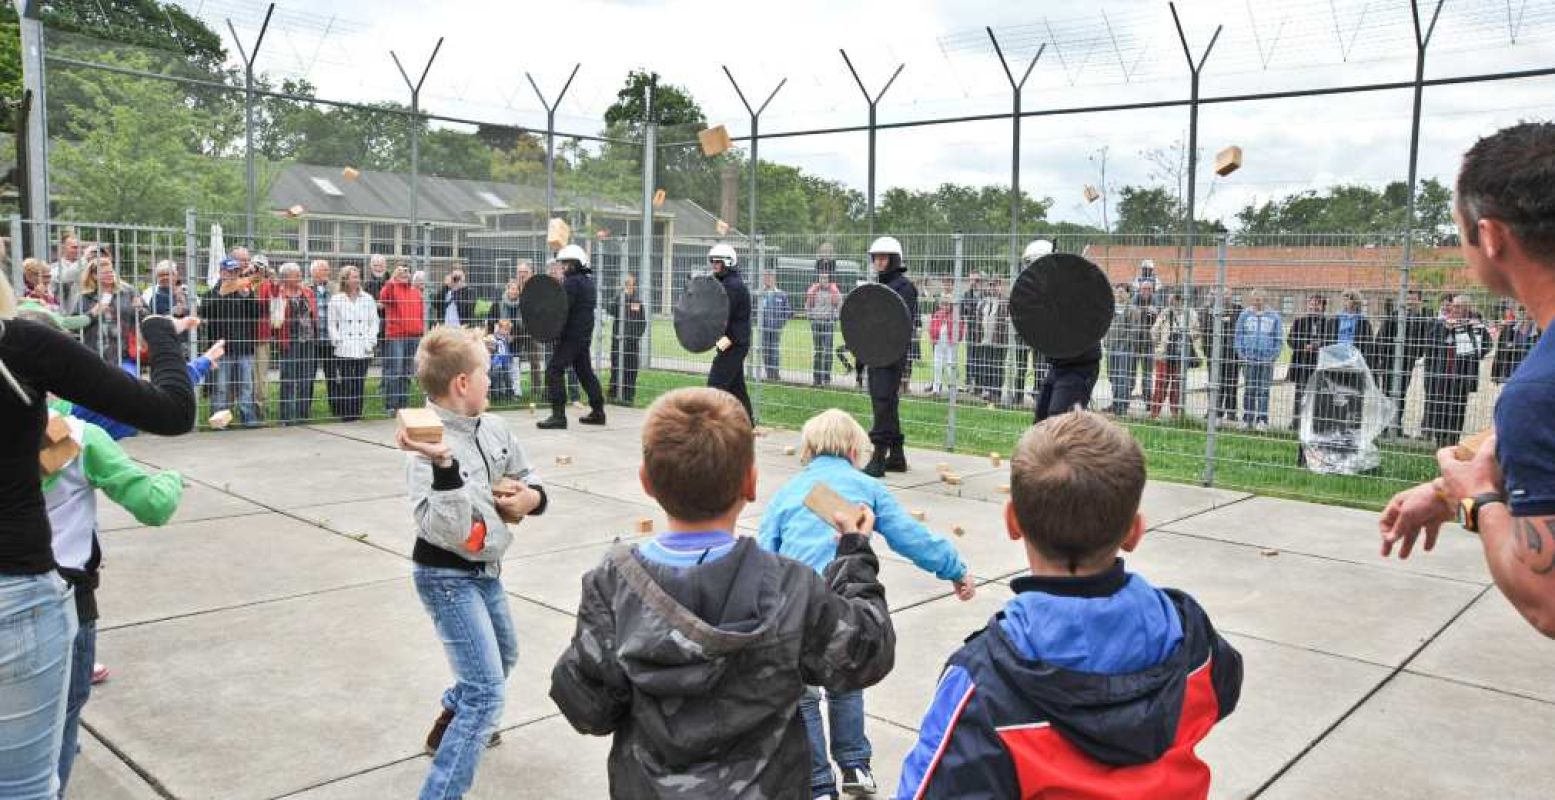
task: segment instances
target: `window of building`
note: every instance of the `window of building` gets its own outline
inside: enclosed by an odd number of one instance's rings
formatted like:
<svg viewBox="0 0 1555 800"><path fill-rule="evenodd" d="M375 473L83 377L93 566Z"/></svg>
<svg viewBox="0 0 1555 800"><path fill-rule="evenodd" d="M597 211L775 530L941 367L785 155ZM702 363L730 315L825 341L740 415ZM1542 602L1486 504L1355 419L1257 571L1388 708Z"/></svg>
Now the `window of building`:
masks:
<svg viewBox="0 0 1555 800"><path fill-rule="evenodd" d="M390 224L375 223L370 225L370 238L368 244L369 252L373 254L390 255L397 255L395 248L397 226Z"/></svg>
<svg viewBox="0 0 1555 800"><path fill-rule="evenodd" d="M339 233L340 237L339 252L349 254L358 254L367 252L365 238L367 226L363 223L347 222L340 222L339 227Z"/></svg>
<svg viewBox="0 0 1555 800"><path fill-rule="evenodd" d="M312 177L311 180L317 189L325 195L333 197L342 197L343 193L333 182L326 178L316 177Z"/></svg>
<svg viewBox="0 0 1555 800"><path fill-rule="evenodd" d="M308 234L307 239L307 251L314 253L329 253L336 252L335 233L335 223L331 220L321 220L313 219L307 221Z"/></svg>

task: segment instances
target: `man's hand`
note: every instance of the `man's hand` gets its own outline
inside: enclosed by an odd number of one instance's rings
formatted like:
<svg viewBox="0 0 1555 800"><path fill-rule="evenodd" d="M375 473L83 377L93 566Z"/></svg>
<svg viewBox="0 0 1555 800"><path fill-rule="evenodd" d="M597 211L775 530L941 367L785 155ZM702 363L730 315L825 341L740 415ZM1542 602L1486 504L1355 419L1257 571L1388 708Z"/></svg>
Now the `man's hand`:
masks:
<svg viewBox="0 0 1555 800"><path fill-rule="evenodd" d="M1382 542L1381 555L1387 558L1392 552L1394 545L1402 541L1399 551L1399 559L1408 559L1421 530L1426 534L1424 548L1427 552L1434 548L1441 525L1456 518L1456 507L1437 482L1420 485L1396 494L1390 501L1379 520Z"/></svg>
<svg viewBox="0 0 1555 800"><path fill-rule="evenodd" d="M452 465L453 459L451 449L445 442L431 443L412 441L404 429L399 429L396 434L396 443L401 450L421 455L437 467L445 468Z"/></svg>
<svg viewBox="0 0 1555 800"><path fill-rule="evenodd" d="M964 576L952 582L956 598L964 602L972 600L976 593L975 585L969 576Z"/></svg>
<svg viewBox="0 0 1555 800"><path fill-rule="evenodd" d="M716 348L721 352L727 351L733 344L732 340L727 336L722 336L716 343Z"/></svg>
<svg viewBox="0 0 1555 800"><path fill-rule="evenodd" d="M867 505L860 503L856 514L851 514L839 511L833 513L833 523L841 535L856 533L867 537L872 535L875 521L875 514Z"/></svg>
<svg viewBox="0 0 1555 800"><path fill-rule="evenodd" d="M212 362L213 366L219 362L225 356L225 340L223 339L214 343L203 355Z"/></svg>
<svg viewBox="0 0 1555 800"><path fill-rule="evenodd" d="M1463 498L1491 492L1503 493L1504 480L1496 456L1496 438L1493 434L1480 445L1473 458L1468 461L1461 461L1456 456L1454 447L1443 448L1437 452L1437 459L1446 493L1455 503Z"/></svg>

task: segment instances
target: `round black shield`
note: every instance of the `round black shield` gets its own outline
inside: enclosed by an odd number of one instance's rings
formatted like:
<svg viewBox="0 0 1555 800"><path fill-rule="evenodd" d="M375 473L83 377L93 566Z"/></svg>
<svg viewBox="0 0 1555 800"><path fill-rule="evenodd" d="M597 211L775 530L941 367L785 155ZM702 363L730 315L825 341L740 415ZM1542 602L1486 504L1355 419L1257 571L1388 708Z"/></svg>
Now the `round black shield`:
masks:
<svg viewBox="0 0 1555 800"><path fill-rule="evenodd" d="M863 364L873 367L885 367L898 363L905 357L913 335L913 323L905 303L895 291L879 283L867 283L854 288L845 298L839 312L839 321L845 344Z"/></svg>
<svg viewBox="0 0 1555 800"><path fill-rule="evenodd" d="M702 353L714 348L727 329L730 305L728 296L722 284L710 275L700 275L690 279L672 310L675 334L682 347L693 353Z"/></svg>
<svg viewBox="0 0 1555 800"><path fill-rule="evenodd" d="M1080 355L1103 339L1113 320L1115 301L1107 276L1098 266L1083 257L1072 254L1050 254L1035 261L1018 276L1012 289L1009 303L1011 318L1016 331L1028 346L1050 357L1066 358Z"/></svg>
<svg viewBox="0 0 1555 800"><path fill-rule="evenodd" d="M566 294L560 283L547 275L535 275L525 283L519 299L519 307L526 333L542 343L553 343L560 335L565 325L568 311Z"/></svg>

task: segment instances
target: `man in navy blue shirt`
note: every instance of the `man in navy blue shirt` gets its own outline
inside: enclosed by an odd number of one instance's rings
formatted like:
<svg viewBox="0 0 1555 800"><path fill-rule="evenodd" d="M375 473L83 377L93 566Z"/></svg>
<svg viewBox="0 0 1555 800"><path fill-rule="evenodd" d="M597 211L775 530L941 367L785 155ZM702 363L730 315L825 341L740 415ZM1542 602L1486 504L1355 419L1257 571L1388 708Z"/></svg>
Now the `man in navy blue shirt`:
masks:
<svg viewBox="0 0 1555 800"><path fill-rule="evenodd" d="M1532 350L1502 392L1496 404L1494 432L1469 461L1457 460L1454 447L1438 451L1441 477L1394 496L1381 518L1384 557L1398 544L1400 558L1407 558L1423 530L1426 550L1432 549L1441 526L1456 516L1468 531L1480 534L1492 579L1510 602L1540 632L1555 638L1555 455L1555 346L1547 336ZM1464 257L1477 279L1492 291L1523 303L1543 330L1555 321L1555 192L1555 123L1522 123L1480 140L1466 154L1458 180L1453 215L1460 229Z"/></svg>

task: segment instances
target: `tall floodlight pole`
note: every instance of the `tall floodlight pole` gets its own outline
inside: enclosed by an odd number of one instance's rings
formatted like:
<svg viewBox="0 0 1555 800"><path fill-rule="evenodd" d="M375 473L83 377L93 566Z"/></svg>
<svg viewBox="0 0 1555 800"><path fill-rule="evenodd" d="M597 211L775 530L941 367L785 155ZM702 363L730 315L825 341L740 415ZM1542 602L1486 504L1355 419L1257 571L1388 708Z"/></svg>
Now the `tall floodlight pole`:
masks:
<svg viewBox="0 0 1555 800"><path fill-rule="evenodd" d="M268 28L275 6L272 2L268 7L258 35L251 49L245 49L231 20L227 18L227 26L244 64L245 148L246 209L245 218L245 245L251 248L255 246L257 187L256 164L254 150L254 64Z"/></svg>
<svg viewBox="0 0 1555 800"><path fill-rule="evenodd" d="M845 50L839 50L850 72L854 78L868 106L867 218L869 234L873 238L875 219L875 198L877 111L878 104L906 65L900 63L879 93L872 96L863 83Z"/></svg>
<svg viewBox="0 0 1555 800"><path fill-rule="evenodd" d="M427 61L419 80L412 82L395 52L391 50L391 56L405 83L411 94L411 229L413 237L419 236L419 129L421 122L419 98L425 80L444 40L440 37ZM419 237L419 243L416 248L420 266L423 271L429 269L427 237Z"/></svg>
<svg viewBox="0 0 1555 800"><path fill-rule="evenodd" d="M555 111L565 96L581 65L576 63L566 82L554 101L548 102L532 75L526 71L525 75L546 112L547 119L546 156L547 187L546 192L546 216L548 221L554 216L555 190L554 155L555 125Z"/></svg>
<svg viewBox="0 0 1555 800"><path fill-rule="evenodd" d="M1011 277L1017 276L1020 266L1019 229L1022 200L1020 179L1022 90L1031 73L1045 51L1047 44L1043 42L1018 82L1014 78L1008 62L991 27L986 27L989 38L1012 89L1012 129L1010 255Z"/></svg>
<svg viewBox="0 0 1555 800"><path fill-rule="evenodd" d="M759 120L761 115L786 83L786 78L782 78L759 108L753 109L727 66L722 67L750 116L750 131L751 149L749 163L749 193L748 197L749 213L748 235L754 237L759 229L757 223Z"/></svg>

